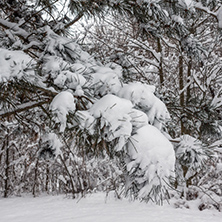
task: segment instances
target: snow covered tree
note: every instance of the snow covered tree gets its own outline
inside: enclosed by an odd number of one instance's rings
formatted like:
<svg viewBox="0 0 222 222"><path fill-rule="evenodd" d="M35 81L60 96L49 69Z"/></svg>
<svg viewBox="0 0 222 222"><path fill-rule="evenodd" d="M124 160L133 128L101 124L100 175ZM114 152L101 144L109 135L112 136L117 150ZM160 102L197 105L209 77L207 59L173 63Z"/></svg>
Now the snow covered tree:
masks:
<svg viewBox="0 0 222 222"><path fill-rule="evenodd" d="M217 55L219 48L215 41L215 48L206 40L204 33L216 39L217 19L221 28L220 10L216 5L217 1L137 1L74 1L64 2L65 7L59 12L58 2L49 1L25 2L16 1L1 1L0 22L0 67L0 90L1 143L0 162L2 179L0 183L0 192L6 197L11 194L19 194L30 191L34 196L41 192L56 193L70 193L74 197L78 194L84 195L87 191L116 189L116 195L124 183L126 195L146 201L162 202L170 197L168 190L174 176L175 153L172 145L169 141L166 124L171 118L166 106L156 95L160 95L153 84L159 80L164 98L173 115L173 119L181 123L181 133L186 133L189 128L182 120L181 114L190 113L202 124L202 120L208 116L212 123L221 123L215 119L215 113L220 110L220 91L216 95L212 88L219 89L221 85L215 78L220 78L220 61ZM114 57L103 59L104 64L82 49L72 35L78 31L78 26L73 30L69 28L85 15L105 17L105 12L113 12L124 15L131 25L128 32L127 25L123 24L113 30L121 30L120 38L123 42L129 40L129 45L124 45L124 49L113 48ZM193 178L200 173L199 169L202 163L202 147L195 148L195 144L187 145L182 140L176 150L184 152L177 152L177 175L182 175L188 185L193 184ZM188 132L202 138L206 136L200 126ZM208 110L202 110L204 104L216 107L211 114ZM111 47L106 41L100 48L108 51ZM176 125L171 128L177 136L180 132ZM196 103L202 106L187 110L186 105L191 107ZM213 61L218 61L218 68L212 69ZM210 58L204 66L200 66L205 58ZM195 93L195 101L191 101L191 93ZM209 29L205 28L204 21L210 24ZM196 116L195 111L203 112ZM179 87L172 88L172 83ZM108 53L97 51L102 55ZM143 70L139 74L134 71ZM204 34L198 35L199 30ZM186 77L189 77L186 85Z"/></svg>
<svg viewBox="0 0 222 222"><path fill-rule="evenodd" d="M10 194L20 194L25 191L32 192L34 196L39 192L70 192L74 198L77 193L84 194L87 190L100 189L116 189L124 182L128 190L133 196L146 200L163 201L167 196L167 181L174 171L174 154L173 147L161 132L162 127L169 118L169 114L164 104L154 95L155 87L141 83L125 84L121 66L111 63L104 66L86 52L72 39L65 32L68 27L78 19L67 22L69 18L55 18L56 13L55 2L47 1L41 1L35 6L28 2L12 1L14 2L1 1L2 10L0 22L2 39L0 53L0 63L3 68L0 73L1 85L1 118L5 124L1 127L8 127L2 140L1 164L5 170L2 175L4 180L1 184L1 190L6 198ZM92 1L93 7L85 1L71 1L69 7L74 11L81 11L78 18L85 13L101 12L103 5L98 6L99 1ZM17 137L16 128L20 130L26 127L35 131L22 132L23 137ZM148 145L146 135L152 140ZM155 141L162 141L156 145ZM126 171L126 178L122 177ZM33 145L29 142L33 140ZM25 144L29 144L25 149ZM25 162L24 167L20 167ZM13 140L13 146L10 145Z"/></svg>

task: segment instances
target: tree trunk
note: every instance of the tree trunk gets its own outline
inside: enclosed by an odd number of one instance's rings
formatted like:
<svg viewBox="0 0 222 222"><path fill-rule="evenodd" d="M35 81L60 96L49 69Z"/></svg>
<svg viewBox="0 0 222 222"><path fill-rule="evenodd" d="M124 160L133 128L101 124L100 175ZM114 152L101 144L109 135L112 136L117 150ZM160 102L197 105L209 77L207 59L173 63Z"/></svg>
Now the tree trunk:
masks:
<svg viewBox="0 0 222 222"><path fill-rule="evenodd" d="M183 92L180 92L180 106L182 110L181 111L181 135L185 134L186 128L185 130L184 121L184 112L183 114L185 100L184 91L182 91L184 87L184 83L183 68L183 57L181 54L179 57L179 90Z"/></svg>
<svg viewBox="0 0 222 222"><path fill-rule="evenodd" d="M163 65L162 52L162 48L160 38L158 38L157 41L157 49L158 53L162 54L161 55L160 57L159 68L159 73L160 85L163 86L164 82L163 69Z"/></svg>
<svg viewBox="0 0 222 222"><path fill-rule="evenodd" d="M7 198L8 196L8 192L9 186L8 181L9 183L9 133L8 131L4 146L5 148L5 170L4 185L4 198Z"/></svg>
<svg viewBox="0 0 222 222"><path fill-rule="evenodd" d="M49 173L50 173L49 169L49 165L47 163L46 166L46 177L45 186L45 190L48 194L50 190L49 187Z"/></svg>
<svg viewBox="0 0 222 222"><path fill-rule="evenodd" d="M35 165L34 174L34 178L32 192L32 194L35 198L36 196L36 188L38 180L38 158Z"/></svg>
<svg viewBox="0 0 222 222"><path fill-rule="evenodd" d="M192 59L189 59L188 65L187 76L187 77L189 80L190 81L192 66ZM190 84L187 88L186 105L189 105L191 97L191 91Z"/></svg>

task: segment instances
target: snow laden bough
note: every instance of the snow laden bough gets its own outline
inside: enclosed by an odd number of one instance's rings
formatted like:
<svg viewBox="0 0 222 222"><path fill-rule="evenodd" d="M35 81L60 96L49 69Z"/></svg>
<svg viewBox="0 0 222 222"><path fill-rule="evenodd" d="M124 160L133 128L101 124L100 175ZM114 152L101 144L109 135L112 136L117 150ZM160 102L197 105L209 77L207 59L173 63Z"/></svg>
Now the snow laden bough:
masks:
<svg viewBox="0 0 222 222"><path fill-rule="evenodd" d="M58 128L60 134L65 133L66 129L72 129L72 121L68 121L68 116L71 112L74 117L73 123L85 134L85 139L90 134L92 138L96 137L97 143L103 144L104 151L108 151L115 155L115 153L123 153L125 164L125 170L124 175L126 175L125 183L127 193L132 195L137 198L148 200L152 199L157 202L165 198L169 176L173 174L174 168L174 156L173 147L161 132L163 125L170 117L165 105L154 95L155 87L140 83L121 84L122 71L120 66L111 64L103 66L92 59L87 53L83 52L77 44L61 38L48 32L50 41L45 43L49 46L43 59L42 72L43 77L38 76L34 71L33 64L36 65L32 58L19 51L15 52L3 49L1 51L0 63L6 70L1 73L1 81L12 79L27 78L31 83L53 91L55 94L60 91L54 98L51 103L49 108L53 116L52 120ZM85 106L84 110L78 110L75 97L87 96L91 97L93 104L89 103ZM62 48L64 52L69 51L69 60L64 56L61 57L57 51ZM46 86L43 79L51 79L50 85ZM57 44L51 44L55 39ZM78 124L75 123L77 118Z"/></svg>
<svg viewBox="0 0 222 222"><path fill-rule="evenodd" d="M137 97L125 98L120 98L118 95L108 94L96 101L88 110L78 110L75 114L79 122L79 128L87 134L92 136L96 135L98 140L103 141L111 147L113 153L122 152L124 157L126 176L125 186L126 194L133 195L134 198L139 198L146 201L152 200L159 203L168 197L168 188L169 178L173 176L175 160L175 156L172 144L169 141L160 131L161 125L164 121L169 119L169 114L165 106L153 93L154 87L143 84L132 84L121 87L117 94L123 97L130 94ZM75 107L73 97L71 100L71 93L67 92L63 92L55 97L51 105L54 115L56 111L57 120L61 122L62 132L66 123L66 116L70 111L73 112ZM73 102L73 106L62 105L66 101ZM139 105L145 107L144 111L137 109ZM150 125L158 122L157 127ZM131 93L127 92L129 88ZM64 111L65 107L68 110ZM103 149L108 149L107 146ZM143 91L141 92L141 87Z"/></svg>
<svg viewBox="0 0 222 222"><path fill-rule="evenodd" d="M52 90L55 94L60 91L54 98L51 103L49 108L53 116L52 120L58 128L60 134L65 133L66 129L72 129L72 121L68 121L68 115L71 113L78 121L78 125L73 119L73 125L76 124L79 129L85 134L85 138L89 135L96 138L98 143L102 140L104 151L108 151L112 153L123 153L125 163L126 177L126 191L136 197L146 200L152 199L158 202L166 197L165 193L169 177L174 172L174 156L173 147L161 132L163 124L169 119L169 114L164 104L154 95L155 87L140 83L132 83L122 85L121 80L122 74L122 70L120 66L108 63L105 67L94 60L75 43L65 38L60 37L46 27L45 28L48 37L45 43L46 47L42 61L42 76L38 76L33 67L34 62L32 58L20 51L14 52L5 49L1 49L0 64L4 67L5 71L1 73L1 81L18 78L25 78L32 83L47 89ZM85 106L84 110L78 110L75 97L87 96L93 99L93 104L89 103ZM51 143L53 150L58 150ZM44 81L49 79L48 86ZM46 151L49 145L48 142L46 142ZM42 154L44 157L44 150Z"/></svg>
<svg viewBox="0 0 222 222"><path fill-rule="evenodd" d="M137 130L135 134L131 137L129 142L127 144L128 159L126 162L126 166L128 174L128 180L126 186L126 191L143 200L147 201L151 200L162 205L162 201L169 198L168 187L169 183L170 183L169 179L174 176L173 174L174 170L175 156L172 144L169 141L157 128L151 125L147 124Z"/></svg>
<svg viewBox="0 0 222 222"><path fill-rule="evenodd" d="M54 98L50 105L50 109L53 115L53 121L57 124L58 122L59 126L59 132L64 132L67 122L67 116L69 112L73 112L75 111L75 107L74 98L70 91L63 91L54 97Z"/></svg>

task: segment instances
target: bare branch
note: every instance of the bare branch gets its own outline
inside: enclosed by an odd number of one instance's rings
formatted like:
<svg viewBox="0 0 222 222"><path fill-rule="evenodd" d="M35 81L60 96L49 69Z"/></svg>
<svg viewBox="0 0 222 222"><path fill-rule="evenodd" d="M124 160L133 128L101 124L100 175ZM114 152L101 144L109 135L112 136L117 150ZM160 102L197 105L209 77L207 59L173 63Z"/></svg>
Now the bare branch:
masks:
<svg viewBox="0 0 222 222"><path fill-rule="evenodd" d="M64 28L68 28L78 21L83 17L83 13L82 12L80 13L70 22L64 26Z"/></svg>
<svg viewBox="0 0 222 222"><path fill-rule="evenodd" d="M52 100L48 99L50 100L46 100L38 102L34 101L36 102L28 102L17 106L17 107L6 110L1 110L0 113L0 117L5 117L16 114L17 113L27 110L40 106L44 104L46 104L50 102Z"/></svg>

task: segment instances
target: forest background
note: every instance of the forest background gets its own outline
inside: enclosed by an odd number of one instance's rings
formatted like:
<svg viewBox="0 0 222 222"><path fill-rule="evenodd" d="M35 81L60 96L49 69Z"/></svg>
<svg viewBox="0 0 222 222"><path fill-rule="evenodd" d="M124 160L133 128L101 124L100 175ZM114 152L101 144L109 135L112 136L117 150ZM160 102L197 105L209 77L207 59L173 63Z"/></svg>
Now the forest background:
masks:
<svg viewBox="0 0 222 222"><path fill-rule="evenodd" d="M222 90L221 79L221 53L222 3L218 0L171 0L167 1L155 0L110 0L102 1L98 0L42 1L0 0L0 7L0 108L0 192L3 197L30 193L34 196L44 193L54 194L65 193L74 197L96 191L115 191L117 198L129 197L162 204L165 200L176 199L176 206L187 205L190 200L199 199L199 209L214 208L221 210L222 202L221 123Z"/></svg>

